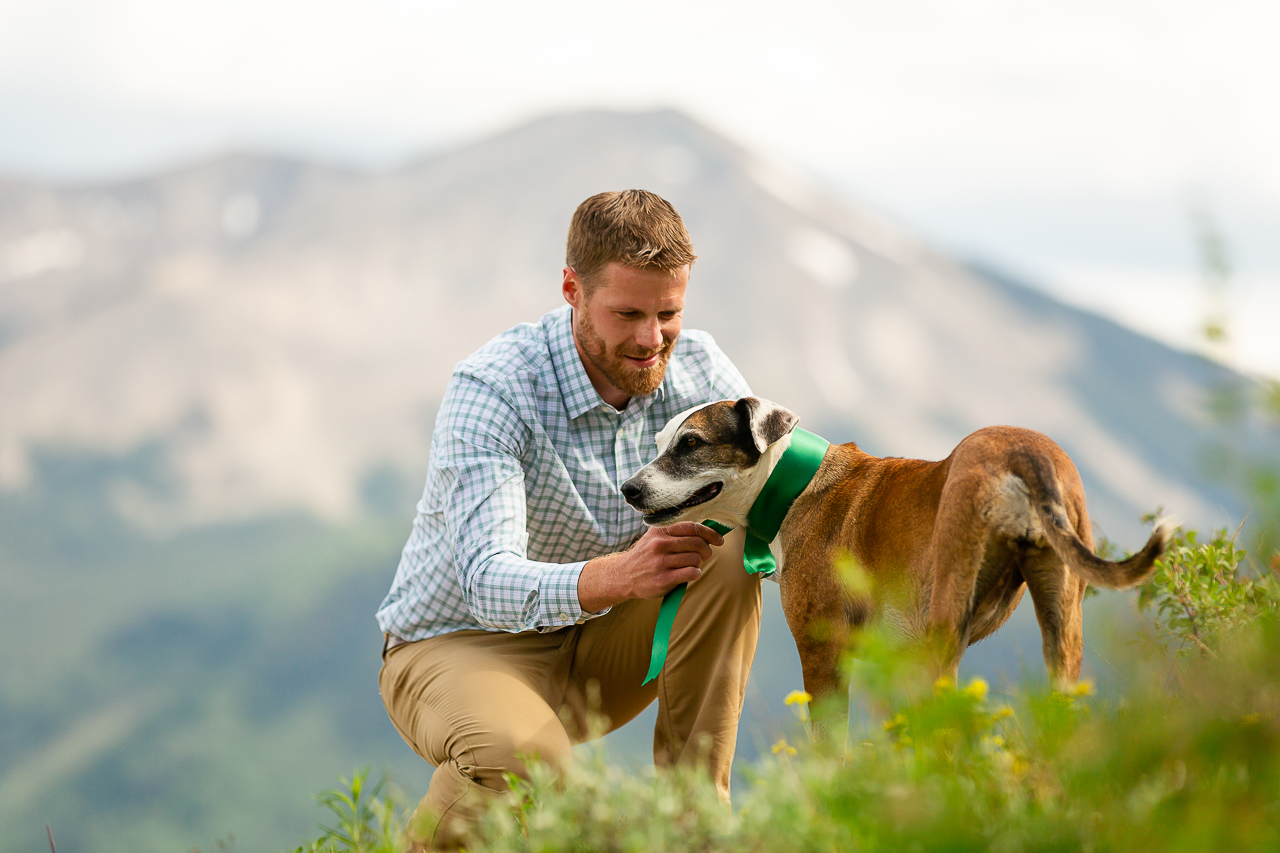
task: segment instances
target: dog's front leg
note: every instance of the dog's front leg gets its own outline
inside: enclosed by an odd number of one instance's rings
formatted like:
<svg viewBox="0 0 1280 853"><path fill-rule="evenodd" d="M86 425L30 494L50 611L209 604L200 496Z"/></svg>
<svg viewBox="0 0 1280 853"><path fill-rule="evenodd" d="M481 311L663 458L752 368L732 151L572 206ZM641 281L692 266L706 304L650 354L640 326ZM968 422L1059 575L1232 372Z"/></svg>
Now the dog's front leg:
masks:
<svg viewBox="0 0 1280 853"><path fill-rule="evenodd" d="M841 670L840 660L848 635L847 631L833 632L824 626L803 629L812 636L831 636L823 640L813 639L803 640L795 635L801 662L805 690L813 696L817 702L832 696L847 695L848 683Z"/></svg>
<svg viewBox="0 0 1280 853"><path fill-rule="evenodd" d="M805 643L797 639L797 646L800 654L805 690L813 696L811 720L813 739L819 743L843 743L848 720L848 683L841 666L841 659L848 634L846 630L830 641L812 641Z"/></svg>
<svg viewBox="0 0 1280 853"><path fill-rule="evenodd" d="M848 717L848 679L840 664L850 638L850 626L841 606L832 606L830 599L812 595L812 589L796 588L784 582L782 586L782 606L800 657L805 691L813 696L813 734L817 741L841 739Z"/></svg>

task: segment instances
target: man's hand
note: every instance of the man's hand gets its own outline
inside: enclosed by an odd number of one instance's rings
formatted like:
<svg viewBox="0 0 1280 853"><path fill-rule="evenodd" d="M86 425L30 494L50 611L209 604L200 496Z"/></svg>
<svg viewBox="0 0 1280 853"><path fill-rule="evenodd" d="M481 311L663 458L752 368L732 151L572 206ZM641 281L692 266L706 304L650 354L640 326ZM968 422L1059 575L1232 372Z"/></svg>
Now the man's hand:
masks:
<svg viewBox="0 0 1280 853"><path fill-rule="evenodd" d="M723 545L723 537L710 528L695 522L680 522L668 527L647 529L643 536L627 551L603 556L590 561L584 566L578 582L578 595L583 612L594 612L631 598L658 599L679 584L693 581L700 577L702 561L711 557L711 547Z"/></svg>

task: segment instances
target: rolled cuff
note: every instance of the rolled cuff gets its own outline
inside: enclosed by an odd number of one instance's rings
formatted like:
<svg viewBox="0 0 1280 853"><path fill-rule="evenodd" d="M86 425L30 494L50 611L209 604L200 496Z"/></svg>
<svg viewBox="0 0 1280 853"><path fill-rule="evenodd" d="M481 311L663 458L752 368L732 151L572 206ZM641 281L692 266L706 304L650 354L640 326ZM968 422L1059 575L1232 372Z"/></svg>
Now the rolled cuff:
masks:
<svg viewBox="0 0 1280 853"><path fill-rule="evenodd" d="M593 612L586 612L581 607L578 591L578 584L581 573L587 561L556 565L543 573L538 585L539 614L537 620L538 630L544 632L585 622L609 612L609 607Z"/></svg>

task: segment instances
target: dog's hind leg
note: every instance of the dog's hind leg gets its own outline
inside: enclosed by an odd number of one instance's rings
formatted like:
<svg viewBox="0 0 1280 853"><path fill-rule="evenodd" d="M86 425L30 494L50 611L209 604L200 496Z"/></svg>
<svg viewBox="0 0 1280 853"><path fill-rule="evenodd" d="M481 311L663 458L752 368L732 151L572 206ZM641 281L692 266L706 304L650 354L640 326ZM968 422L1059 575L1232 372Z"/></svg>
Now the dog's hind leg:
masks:
<svg viewBox="0 0 1280 853"><path fill-rule="evenodd" d="M955 678L960 660L969 643L973 625L974 595L991 524L982 509L990 503L992 491L989 479L984 473L949 481L944 488L931 542L931 563L932 585L929 604L928 652L934 663L935 675Z"/></svg>
<svg viewBox="0 0 1280 853"><path fill-rule="evenodd" d="M1043 547L1030 551L1024 559L1023 571L1034 606L1042 637L1043 656L1053 687L1061 691L1069 689L1079 677L1083 656L1082 602L1087 582L1070 571L1062 559L1051 548Z"/></svg>

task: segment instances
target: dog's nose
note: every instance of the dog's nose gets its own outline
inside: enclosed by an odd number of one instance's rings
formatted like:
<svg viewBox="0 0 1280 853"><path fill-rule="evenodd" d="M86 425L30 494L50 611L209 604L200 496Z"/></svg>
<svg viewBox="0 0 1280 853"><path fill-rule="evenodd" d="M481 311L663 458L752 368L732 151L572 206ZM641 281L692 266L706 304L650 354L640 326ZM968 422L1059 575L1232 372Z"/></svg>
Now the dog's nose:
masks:
<svg viewBox="0 0 1280 853"><path fill-rule="evenodd" d="M642 493L642 489L630 481L626 481L621 487L622 496L629 502L633 502L640 497Z"/></svg>

